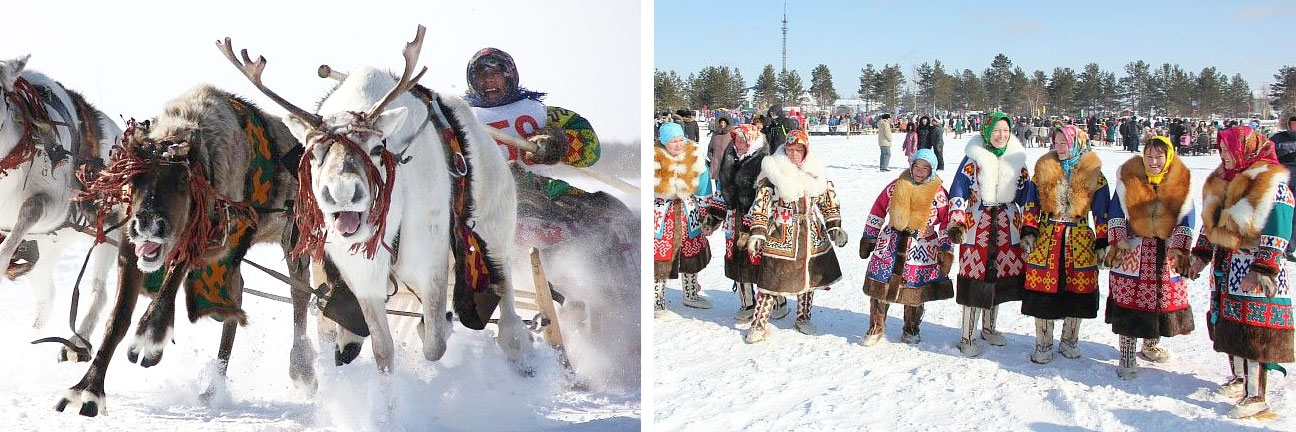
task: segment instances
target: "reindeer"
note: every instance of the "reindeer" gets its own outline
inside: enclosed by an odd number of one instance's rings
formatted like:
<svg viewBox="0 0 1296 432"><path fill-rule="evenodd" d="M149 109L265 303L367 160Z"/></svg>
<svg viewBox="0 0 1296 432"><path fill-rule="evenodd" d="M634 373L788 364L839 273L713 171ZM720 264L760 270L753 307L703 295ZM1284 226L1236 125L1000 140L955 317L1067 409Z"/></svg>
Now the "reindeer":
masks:
<svg viewBox="0 0 1296 432"><path fill-rule="evenodd" d="M260 76L267 61L261 56L254 63L243 49L241 61L235 57L229 37L216 45L255 87L288 111L287 126L306 147L299 173L297 224L303 235L297 251L336 266L340 280L353 290L372 336L375 360L380 371L392 370L393 343L384 308L391 284L410 288L421 300L423 320L419 328L425 358L435 362L445 353L450 324L446 318L448 266L454 248L457 313L466 326L482 330L498 302L500 310L498 343L511 361L523 369L533 343L514 307L513 290L504 264L511 251L517 216L516 186L494 142L463 100L414 85L426 70L413 74L426 28L419 26L415 39L404 47L405 69L400 78L368 67L351 74L322 100L316 113L310 113L288 102L263 85Z"/></svg>
<svg viewBox="0 0 1296 432"><path fill-rule="evenodd" d="M0 85L3 89L0 114L0 203L0 265L7 266L6 275L11 279L27 272L36 300L33 328L42 328L50 315L54 293L52 277L64 249L70 245L88 243L90 237L77 231L92 212L87 206L71 204L73 194L81 186L73 173L80 171L92 172L100 168L121 130L101 112L86 103L84 98L41 73L25 69L29 54L0 63ZM89 357L89 337L105 304L104 287L114 248L109 245L97 245L91 250L90 306L80 324L69 339L51 338L68 344L59 351L59 360L87 361ZM44 260L37 259L42 251L46 255Z"/></svg>
<svg viewBox="0 0 1296 432"><path fill-rule="evenodd" d="M176 294L184 281L190 322L207 315L222 319L224 325L218 353L218 375L224 376L238 325L247 323L241 307L243 280L239 272L241 260L249 247L258 243L277 243L289 254L294 230L288 215L298 183L293 173L302 148L279 119L268 115L247 101L207 85L198 85L166 105L161 117L138 124L132 120L111 165L89 185L89 193L99 205L126 204L129 228L122 236L118 259L119 281L117 301L102 344L81 381L66 392L55 406L61 412L70 404L80 404L80 415L95 417L105 406L104 379L114 350L126 335L137 299L145 287L153 300L139 321L127 358L147 368L161 361L165 345L172 340ZM299 387L314 390L313 351L305 334L309 291L292 291L294 337L290 358L290 376ZM289 260L290 276L305 283L305 268L299 260ZM202 396L211 397L210 387Z"/></svg>

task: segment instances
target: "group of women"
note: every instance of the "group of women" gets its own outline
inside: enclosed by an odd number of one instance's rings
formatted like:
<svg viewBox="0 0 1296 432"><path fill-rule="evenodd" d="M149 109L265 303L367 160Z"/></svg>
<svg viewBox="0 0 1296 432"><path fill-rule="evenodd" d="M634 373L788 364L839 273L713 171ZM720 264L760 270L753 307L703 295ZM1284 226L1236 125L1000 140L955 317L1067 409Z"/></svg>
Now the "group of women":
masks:
<svg viewBox="0 0 1296 432"><path fill-rule="evenodd" d="M1251 417L1269 410L1264 398L1268 371L1293 360L1293 315L1283 255L1292 234L1293 199L1286 170L1277 160L1271 140L1243 125L1221 132L1221 165L1207 177L1201 200L1201 229L1194 242L1194 229L1200 214L1191 193L1191 175L1168 138L1157 136L1146 141L1142 151L1121 166L1110 184L1084 130L1060 122L1049 129L1052 148L1028 170L1025 149L1012 133L1012 119L995 112L968 144L948 190L939 175L937 155L928 148L914 152L909 166L873 202L859 246L860 257L868 260L863 290L870 298L870 327L860 343L870 346L882 341L889 304L904 305L902 343L918 343L925 302L954 298L963 310L958 350L970 357L981 354L981 341L997 347L1007 343L995 326L999 304L1021 301L1021 313L1035 318L1036 345L1029 359L1041 364L1053 361L1055 324L1063 321L1056 352L1066 358L1080 358L1079 331L1083 320L1099 315L1099 269L1110 270L1104 319L1119 337L1119 377L1137 378L1137 358L1165 363L1171 354L1157 342L1195 329L1185 281L1205 273L1211 289L1207 328L1216 350L1227 354L1232 376L1218 391L1238 401L1228 416ZM744 338L750 344L767 338L770 317L788 313L783 296L797 296L796 330L810 335L817 331L810 321L814 290L836 283L842 273L832 247L846 245L837 196L822 164L802 131L790 131L785 145L769 149L757 129L743 125L735 128L717 174L720 194L712 194L701 152L675 128L662 127L655 162L654 246L657 311L665 314L664 287L667 279L683 278L685 306L711 307L698 293L696 275L711 259L706 236L722 226L725 233L725 274L737 283L742 306L735 318L753 321ZM949 278L958 255L956 279Z"/></svg>

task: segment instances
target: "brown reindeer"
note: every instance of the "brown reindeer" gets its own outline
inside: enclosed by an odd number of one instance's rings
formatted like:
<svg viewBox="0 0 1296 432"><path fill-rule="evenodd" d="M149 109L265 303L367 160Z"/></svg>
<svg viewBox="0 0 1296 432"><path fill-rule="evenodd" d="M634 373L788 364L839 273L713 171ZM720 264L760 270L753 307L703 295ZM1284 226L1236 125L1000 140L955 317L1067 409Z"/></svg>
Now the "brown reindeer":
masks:
<svg viewBox="0 0 1296 432"><path fill-rule="evenodd" d="M301 147L282 122L235 95L201 84L166 105L163 114L152 121L130 124L110 166L89 185L90 193L100 206L126 202L129 220L118 258L119 278L118 297L103 341L83 379L64 394L55 407L61 412L70 404L80 404L80 415L95 416L105 407L104 379L113 353L126 334L138 294L154 298L141 318L127 359L147 368L160 362L165 344L172 339L176 295L183 281L190 322L209 315L225 322L218 354L220 375L224 376L237 326L247 321L240 307L243 284L239 265L249 246L259 243L279 243L286 254L292 250L295 231L290 220L291 200L298 187L295 172ZM310 294L294 290L293 295L294 340L290 357L290 377L299 385L313 391L316 382L312 367L313 350L305 333L306 312ZM308 279L300 260L289 260L290 276L304 283Z"/></svg>

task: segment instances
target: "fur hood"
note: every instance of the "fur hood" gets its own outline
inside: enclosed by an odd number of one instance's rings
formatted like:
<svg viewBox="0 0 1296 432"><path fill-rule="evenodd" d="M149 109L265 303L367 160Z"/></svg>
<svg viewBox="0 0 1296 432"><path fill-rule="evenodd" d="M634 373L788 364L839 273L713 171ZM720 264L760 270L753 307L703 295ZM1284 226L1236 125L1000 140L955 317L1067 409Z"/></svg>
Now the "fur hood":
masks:
<svg viewBox="0 0 1296 432"><path fill-rule="evenodd" d="M787 202L794 201L803 197L816 197L823 194L827 189L826 169L815 152L807 152L802 164L804 171L791 162L785 152L785 148L781 147L773 154L762 159L761 173L757 180L767 179L773 184L775 197Z"/></svg>
<svg viewBox="0 0 1296 432"><path fill-rule="evenodd" d="M894 189L887 210L890 226L897 230L904 231L923 232L927 228L934 200L939 193L943 192L942 180L933 173L931 179L921 184L917 184L913 181L909 170L905 170L894 183Z"/></svg>
<svg viewBox="0 0 1296 432"><path fill-rule="evenodd" d="M1067 179L1062 169L1060 160L1055 152L1050 151L1039 158L1035 166L1035 172L1032 181L1035 183L1041 212L1048 215L1064 217L1077 221L1084 220L1091 209L1093 194L1105 185L1101 171L1102 162L1095 153L1089 152L1082 156L1073 169L1071 178Z"/></svg>
<svg viewBox="0 0 1296 432"><path fill-rule="evenodd" d="M1252 165L1229 181L1224 180L1217 169L1208 177L1203 188L1203 231L1211 243L1230 249L1250 249L1258 246L1259 234L1265 225L1273 207L1278 185L1287 181L1290 172L1280 164L1262 161Z"/></svg>
<svg viewBox="0 0 1296 432"><path fill-rule="evenodd" d="M701 148L695 141L687 140L684 148L679 156L671 156L664 147L656 146L654 158L654 173L656 180L654 191L654 197L671 199L678 198L683 199L695 194L699 187L702 174L707 171L706 157Z"/></svg>
<svg viewBox="0 0 1296 432"><path fill-rule="evenodd" d="M1193 205L1189 195L1191 187L1191 174L1180 158L1176 158L1170 163L1165 177L1155 189L1148 181L1142 156L1135 156L1121 166L1118 173L1119 180L1113 186L1115 195L1120 201L1129 229L1133 236L1169 239L1174 229L1182 218L1192 211ZM1174 214L1174 219L1167 216Z"/></svg>
<svg viewBox="0 0 1296 432"><path fill-rule="evenodd" d="M974 135L969 141L965 151L966 156L979 167L977 179L980 187L980 201L989 204L999 204L1013 201L1016 196L1018 185L1018 181L1026 167L1026 154L1024 148L1016 136L1011 136L1006 146L1006 151L1002 157L997 157L984 147L984 142L980 135Z"/></svg>

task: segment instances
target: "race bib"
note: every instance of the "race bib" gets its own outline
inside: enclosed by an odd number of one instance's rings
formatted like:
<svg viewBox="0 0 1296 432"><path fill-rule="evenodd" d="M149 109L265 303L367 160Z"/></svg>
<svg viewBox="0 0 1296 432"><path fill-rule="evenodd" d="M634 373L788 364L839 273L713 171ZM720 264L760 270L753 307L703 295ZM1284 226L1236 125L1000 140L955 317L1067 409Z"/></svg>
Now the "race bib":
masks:
<svg viewBox="0 0 1296 432"><path fill-rule="evenodd" d="M519 138L527 138L536 134L546 126L547 116L545 106L540 102L529 99L523 99L516 102L502 106L487 108L476 107L472 108L479 121L491 127ZM499 144L500 153L511 161L520 161L527 165L532 165L531 161L522 158L521 152L514 148L503 144Z"/></svg>

